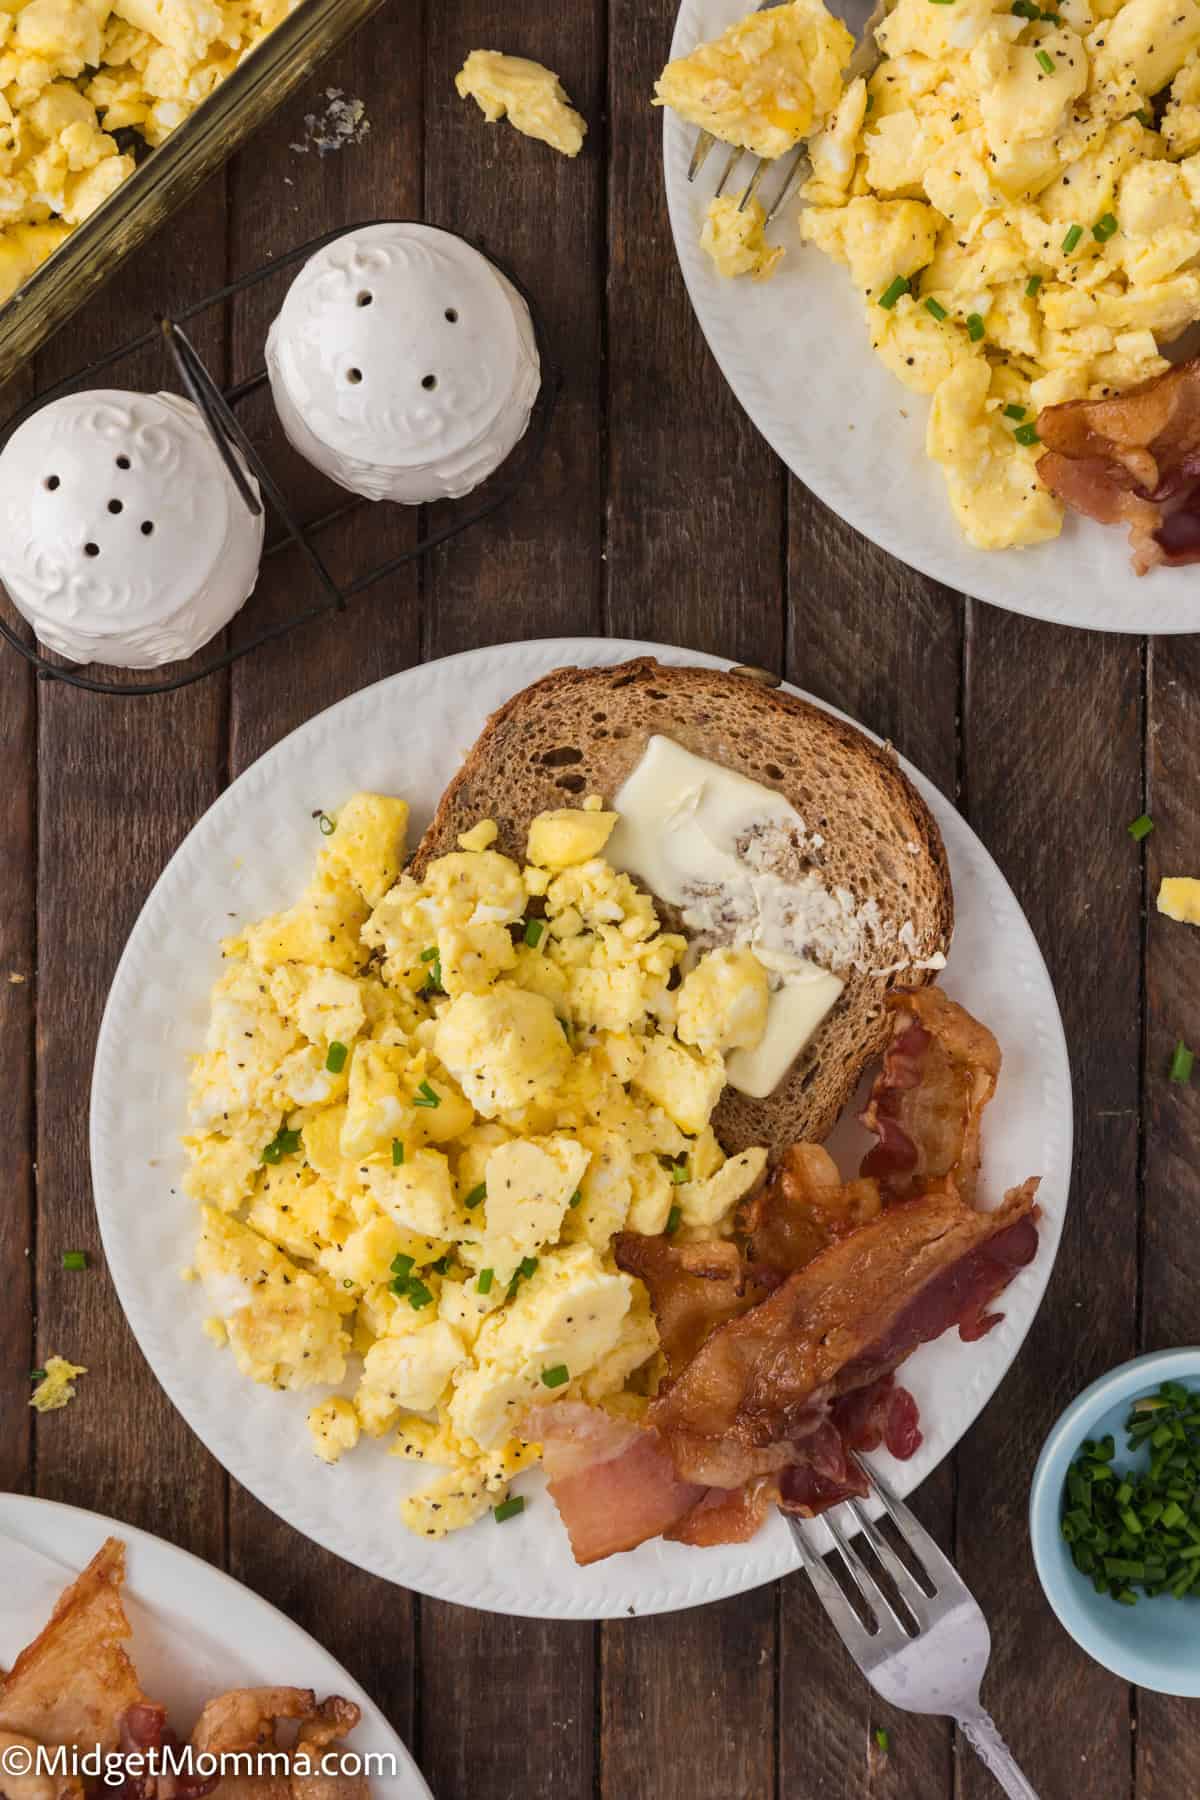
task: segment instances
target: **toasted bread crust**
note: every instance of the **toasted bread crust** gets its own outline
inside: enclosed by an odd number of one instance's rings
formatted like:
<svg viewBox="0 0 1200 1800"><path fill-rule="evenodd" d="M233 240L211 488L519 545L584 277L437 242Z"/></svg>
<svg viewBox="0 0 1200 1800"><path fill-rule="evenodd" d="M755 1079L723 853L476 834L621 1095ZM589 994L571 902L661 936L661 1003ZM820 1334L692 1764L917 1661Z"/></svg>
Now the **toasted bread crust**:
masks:
<svg viewBox="0 0 1200 1800"><path fill-rule="evenodd" d="M517 694L493 715L450 786L416 852L412 869L419 877L430 859L454 849L458 836L484 817L497 821L497 849L522 861L530 820L544 809L579 803L590 792L612 800L656 732L780 792L822 838L823 877L861 899L874 895L886 919L912 923L917 961L947 950L953 926L953 897L945 850L935 819L892 755L856 729L808 703L745 675L639 659L615 667L559 669ZM717 1135L731 1154L755 1142L775 1146L827 1137L871 1057L880 1054L889 1032L883 999L894 986L921 986L935 978L930 970L909 967L889 976L851 972L833 1012L771 1096L757 1101L727 1088L713 1120ZM659 904L665 922L674 923L672 909Z"/></svg>

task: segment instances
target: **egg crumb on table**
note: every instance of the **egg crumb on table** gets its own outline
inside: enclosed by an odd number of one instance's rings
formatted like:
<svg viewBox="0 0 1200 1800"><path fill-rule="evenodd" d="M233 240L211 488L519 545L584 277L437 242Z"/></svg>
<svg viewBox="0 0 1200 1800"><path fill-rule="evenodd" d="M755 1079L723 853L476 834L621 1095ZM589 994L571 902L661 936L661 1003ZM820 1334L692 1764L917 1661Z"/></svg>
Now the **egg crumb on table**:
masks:
<svg viewBox="0 0 1200 1800"><path fill-rule="evenodd" d="M31 1396L29 1404L41 1413L59 1410L67 1406L76 1394L75 1379L88 1372L85 1366L72 1364L61 1356L53 1355L47 1359L44 1370L37 1372L41 1377Z"/></svg>
<svg viewBox="0 0 1200 1800"><path fill-rule="evenodd" d="M1200 879L1184 877L1168 877L1161 880L1157 898L1157 911L1177 922L1200 924Z"/></svg>
<svg viewBox="0 0 1200 1800"><path fill-rule="evenodd" d="M587 132L587 123L573 107L557 75L535 61L494 51L472 50L455 79L459 96L475 98L489 124L506 117L519 132L539 140L570 158L578 155Z"/></svg>
<svg viewBox="0 0 1200 1800"><path fill-rule="evenodd" d="M612 1239L622 1229L707 1239L729 1233L736 1207L764 1176L765 1149L725 1159L709 1121L725 1084L724 1051L754 1045L766 1027L767 975L751 952L715 949L685 964L686 939L661 930L652 899L603 859L617 816L594 797L532 820L524 865L495 851L496 823L483 819L417 878L403 872L408 807L388 795L357 794L341 810L307 887L291 905L225 939L204 1048L192 1062L185 1190L200 1208L200 1237L187 1276L204 1286L205 1334L255 1383L312 1395L306 1422L314 1455L332 1466L369 1438L428 1468L434 1480L400 1504L408 1528L436 1540L504 1503L511 1480L541 1457L522 1431L531 1405L557 1396L640 1410L660 1375L659 1338L644 1285L616 1267Z"/></svg>
<svg viewBox="0 0 1200 1800"><path fill-rule="evenodd" d="M925 449L942 470L953 514L969 543L983 550L1033 545L1059 535L1064 508L1039 482L1037 415L1049 405L1119 393L1166 370L1162 349L1200 318L1200 0L1066 0L1058 7L1017 0L900 0L874 33L881 57L871 74L843 83L847 60L820 0L757 12L663 71L656 99L731 142L774 157L805 136L813 171L801 191L800 237L845 266L874 350L900 383L931 400Z"/></svg>
<svg viewBox="0 0 1200 1800"><path fill-rule="evenodd" d="M0 10L0 302L13 293L77 226L134 172L136 158L116 134L131 132L150 149L161 144L294 6L297 0L116 0L16 0Z"/></svg>

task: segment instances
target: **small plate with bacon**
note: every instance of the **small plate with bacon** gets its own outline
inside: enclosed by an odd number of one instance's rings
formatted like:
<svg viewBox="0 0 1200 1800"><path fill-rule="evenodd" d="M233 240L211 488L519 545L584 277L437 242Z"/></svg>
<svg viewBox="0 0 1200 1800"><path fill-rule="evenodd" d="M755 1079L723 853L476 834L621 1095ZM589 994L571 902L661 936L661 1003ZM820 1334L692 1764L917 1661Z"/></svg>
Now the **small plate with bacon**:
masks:
<svg viewBox="0 0 1200 1800"><path fill-rule="evenodd" d="M429 1790L401 1741L371 1701L326 1651L276 1609L218 1570L149 1534L85 1511L34 1497L0 1494L0 1566L5 1596L0 1615L0 1795L5 1800L83 1800L85 1792L104 1791L118 1800L413 1800L429 1800ZM259 1771L218 1760L278 1751L278 1760Z"/></svg>

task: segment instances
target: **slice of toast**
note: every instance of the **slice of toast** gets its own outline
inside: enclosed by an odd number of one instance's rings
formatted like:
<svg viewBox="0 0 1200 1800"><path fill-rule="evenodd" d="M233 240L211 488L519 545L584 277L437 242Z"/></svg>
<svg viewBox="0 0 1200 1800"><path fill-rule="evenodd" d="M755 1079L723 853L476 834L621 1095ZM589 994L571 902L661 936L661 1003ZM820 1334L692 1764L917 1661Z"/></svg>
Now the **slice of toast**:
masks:
<svg viewBox="0 0 1200 1800"><path fill-rule="evenodd" d="M883 999L893 987L924 985L935 977L917 964L948 950L953 923L953 897L945 851L936 821L891 754L851 726L749 674L664 665L648 657L611 668L561 668L514 696L491 719L448 789L413 858L416 875L434 857L455 849L457 836L485 817L500 827L496 848L522 861L529 823L541 810L579 803L592 792L610 804L656 733L782 793L822 842L820 876L830 888L846 888L860 904L873 896L884 919L897 928L907 923L908 966L888 976L841 970L847 984L828 1018L772 1094L756 1101L728 1087L713 1119L718 1138L730 1154L756 1142L777 1148L796 1141L820 1142L832 1128L869 1060L881 1051L890 1032ZM680 928L674 909L659 903L664 924Z"/></svg>

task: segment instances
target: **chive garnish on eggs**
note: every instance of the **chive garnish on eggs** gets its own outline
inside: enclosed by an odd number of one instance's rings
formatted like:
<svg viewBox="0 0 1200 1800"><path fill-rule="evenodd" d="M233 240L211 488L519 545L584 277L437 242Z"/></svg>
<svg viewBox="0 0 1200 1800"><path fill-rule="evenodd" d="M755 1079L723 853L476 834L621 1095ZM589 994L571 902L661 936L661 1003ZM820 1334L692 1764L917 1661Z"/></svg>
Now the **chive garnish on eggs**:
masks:
<svg viewBox="0 0 1200 1800"><path fill-rule="evenodd" d="M910 283L905 276L896 276L879 297L878 304L887 311L892 309L900 297L910 292Z"/></svg>
<svg viewBox="0 0 1200 1800"><path fill-rule="evenodd" d="M515 1496L496 1506L493 1510L493 1515L497 1523L501 1523L524 1512L525 1500L522 1496Z"/></svg>
<svg viewBox="0 0 1200 1800"><path fill-rule="evenodd" d="M335 1040L330 1043L327 1054L325 1065L326 1071L336 1075L341 1073L344 1068L348 1054L348 1050L345 1044Z"/></svg>
<svg viewBox="0 0 1200 1800"><path fill-rule="evenodd" d="M480 1182L469 1191L463 1200L464 1207L468 1210L473 1210L481 1204L486 1198L487 1193L486 1182Z"/></svg>
<svg viewBox="0 0 1200 1800"><path fill-rule="evenodd" d="M422 1080L417 1093L413 1098L412 1104L417 1107L436 1108L441 1104L440 1098L436 1091L427 1080Z"/></svg>
<svg viewBox="0 0 1200 1800"><path fill-rule="evenodd" d="M274 1139L266 1145L262 1152L261 1161L271 1165L279 1164L283 1156L297 1154L301 1147L301 1132L281 1126Z"/></svg>

